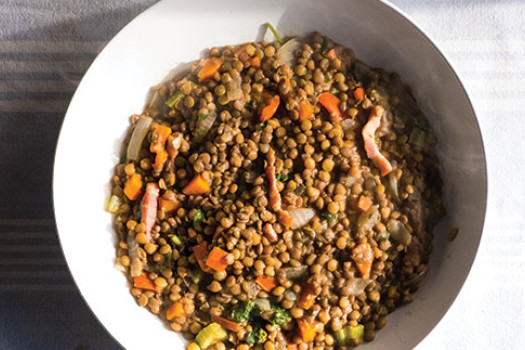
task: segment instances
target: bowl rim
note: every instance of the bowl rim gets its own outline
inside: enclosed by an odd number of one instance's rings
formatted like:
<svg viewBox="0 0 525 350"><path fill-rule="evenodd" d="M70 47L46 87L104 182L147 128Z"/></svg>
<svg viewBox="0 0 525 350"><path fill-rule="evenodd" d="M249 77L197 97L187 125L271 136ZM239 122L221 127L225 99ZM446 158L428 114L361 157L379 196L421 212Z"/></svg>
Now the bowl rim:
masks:
<svg viewBox="0 0 525 350"><path fill-rule="evenodd" d="M444 52L439 47L426 30L419 26L415 20L403 10L396 5L387 0L374 0L407 24L421 34L421 38L426 41L437 55L449 68L456 82L463 93L473 117L473 121L476 127L476 133L481 145L480 153L482 157L483 172L482 176L483 198L482 219L479 236L465 276L462 281L457 293L453 297L449 305L425 335L424 335L414 344L414 348L418 347L424 339L428 337L443 320L455 303L469 277L478 255L480 245L483 240L489 194L488 161L480 125L474 105L470 96L463 83L462 76ZM52 187L53 209L53 215L57 231L57 236L62 254L66 263L76 289L90 312L105 331L118 345L124 348L123 344L115 337L108 327L104 324L96 313L80 288L73 272L66 252L62 243L60 226L56 208L57 196L56 188L60 185L56 182L57 166L57 154L63 146L63 136L64 122L70 113L71 107L74 103L79 89L104 51L110 46L142 16L153 11L163 3L176 1L174 0L162 0L151 5L135 16L110 39L99 51L85 72L74 93L69 103L60 127L55 150L55 156L53 160Z"/></svg>

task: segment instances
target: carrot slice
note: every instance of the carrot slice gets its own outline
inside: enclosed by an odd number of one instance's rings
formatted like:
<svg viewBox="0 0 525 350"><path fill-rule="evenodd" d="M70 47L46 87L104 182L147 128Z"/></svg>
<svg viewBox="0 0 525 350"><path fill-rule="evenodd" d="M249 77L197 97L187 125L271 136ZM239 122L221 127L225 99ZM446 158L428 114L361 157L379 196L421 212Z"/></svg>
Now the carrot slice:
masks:
<svg viewBox="0 0 525 350"><path fill-rule="evenodd" d="M332 49L327 52L327 58L332 60L336 58L337 57L335 49Z"/></svg>
<svg viewBox="0 0 525 350"><path fill-rule="evenodd" d="M272 290L277 286L277 282L275 278L272 278L261 275L256 278L255 282L264 290L268 292Z"/></svg>
<svg viewBox="0 0 525 350"><path fill-rule="evenodd" d="M185 316L184 306L182 302L178 301L174 303L168 308L166 315L167 319L170 320L174 319L176 317L180 317Z"/></svg>
<svg viewBox="0 0 525 350"><path fill-rule="evenodd" d="M150 152L155 153L156 153L164 149L167 138L170 136L172 131L171 128L163 125L158 125L154 130L152 136L152 141L150 147Z"/></svg>
<svg viewBox="0 0 525 350"><path fill-rule="evenodd" d="M273 116L276 112L279 106L280 102L280 97L277 95L272 96L274 97L269 98L265 106L262 110L259 120L262 122L268 120L273 117Z"/></svg>
<svg viewBox="0 0 525 350"><path fill-rule="evenodd" d="M241 329L241 324L213 314L211 316L211 321L219 324L224 328L233 332L237 332Z"/></svg>
<svg viewBox="0 0 525 350"><path fill-rule="evenodd" d="M222 249L218 247L214 247L210 253L206 261L206 265L216 271L220 272L225 271L225 270L228 265L227 260L226 262L226 257L228 253Z"/></svg>
<svg viewBox="0 0 525 350"><path fill-rule="evenodd" d="M160 292L159 288L158 288L152 280L144 273L140 275L135 277L134 278L134 287L145 290L149 290L157 292Z"/></svg>
<svg viewBox="0 0 525 350"><path fill-rule="evenodd" d="M214 75L219 69L222 65L223 61L221 58L210 58L205 61L205 62L201 70L199 71L198 76L199 81L202 81L207 80L213 78Z"/></svg>
<svg viewBox="0 0 525 350"><path fill-rule="evenodd" d="M337 120L342 120L342 114L339 108L340 103L340 99L331 93L330 92L326 92L322 94L318 97L318 99L319 103L326 109L331 117Z"/></svg>
<svg viewBox="0 0 525 350"><path fill-rule="evenodd" d="M159 204L160 208L164 210L167 214L168 213L172 212L180 208L181 204L178 200L171 200L161 197L159 200Z"/></svg>
<svg viewBox="0 0 525 350"><path fill-rule="evenodd" d="M353 91L354 98L357 100L360 100L364 98L365 96L365 90L361 87L357 88Z"/></svg>
<svg viewBox="0 0 525 350"><path fill-rule="evenodd" d="M208 180L204 177L202 173L199 173L186 185L182 191L184 194L189 195L200 195L209 192L210 188L210 184Z"/></svg>
<svg viewBox="0 0 525 350"><path fill-rule="evenodd" d="M362 243L353 248L352 254L352 258L361 274L364 278L368 278L371 270L374 257L373 251L369 243Z"/></svg>
<svg viewBox="0 0 525 350"><path fill-rule="evenodd" d="M366 212L372 205L373 204L371 199L369 197L362 195L361 195L359 199L357 204L357 208L363 212Z"/></svg>
<svg viewBox="0 0 525 350"><path fill-rule="evenodd" d="M306 343L312 342L315 338L318 332L322 331L322 326L321 322L317 321L312 321L310 322L304 319L299 319L297 322L300 334L303 342Z"/></svg>
<svg viewBox="0 0 525 350"><path fill-rule="evenodd" d="M136 173L133 173L126 182L123 192L130 200L136 200L139 196L140 195L143 184L142 179L140 175Z"/></svg>
<svg viewBox="0 0 525 350"><path fill-rule="evenodd" d="M249 60L251 66L255 68L260 68L261 64L261 58L257 56L255 56L251 58L250 61Z"/></svg>
<svg viewBox="0 0 525 350"><path fill-rule="evenodd" d="M161 151L158 151L155 158L155 162L153 165L154 168L158 169L162 167L167 160L168 158L168 152L164 150L159 150Z"/></svg>
<svg viewBox="0 0 525 350"><path fill-rule="evenodd" d="M208 244L205 240L199 244L193 247L193 251L199 265L204 272L213 272L213 270L209 268L206 264L206 262L208 254Z"/></svg>
<svg viewBox="0 0 525 350"><path fill-rule="evenodd" d="M298 109L299 117L299 121L303 121L310 118L314 113L314 107L307 101L301 101L299 105L299 111Z"/></svg>

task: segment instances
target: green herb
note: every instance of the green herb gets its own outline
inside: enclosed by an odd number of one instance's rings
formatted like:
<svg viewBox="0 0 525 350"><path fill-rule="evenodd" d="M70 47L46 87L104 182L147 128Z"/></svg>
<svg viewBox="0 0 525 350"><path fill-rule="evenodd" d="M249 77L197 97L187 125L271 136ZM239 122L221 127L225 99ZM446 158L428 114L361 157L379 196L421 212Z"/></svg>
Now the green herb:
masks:
<svg viewBox="0 0 525 350"><path fill-rule="evenodd" d="M329 223L330 223L338 218L338 213L332 214L331 214L327 212L324 212L320 214L321 219L325 220Z"/></svg>
<svg viewBox="0 0 525 350"><path fill-rule="evenodd" d="M274 36L277 43L281 45L283 44L283 40L282 40L274 26L270 23L269 22L265 23L266 27L271 31Z"/></svg>
<svg viewBox="0 0 525 350"><path fill-rule="evenodd" d="M383 233L377 237L381 241L385 241L390 239L390 234L389 232L385 232Z"/></svg>
<svg viewBox="0 0 525 350"><path fill-rule="evenodd" d="M252 301L244 301L235 308L232 312L232 319L236 322L243 322L254 319L260 316L260 310L259 306Z"/></svg>
<svg viewBox="0 0 525 350"><path fill-rule="evenodd" d="M168 107L173 108L178 108L179 103L181 102L184 96L185 95L181 92L178 92L178 93L170 97L165 103Z"/></svg>
<svg viewBox="0 0 525 350"><path fill-rule="evenodd" d="M267 127L268 123L267 121L263 121L265 122L261 122L260 125L261 128L264 129Z"/></svg>
<svg viewBox="0 0 525 350"><path fill-rule="evenodd" d="M257 101L255 100L251 100L246 103L246 107L251 110L255 110L255 109L257 106Z"/></svg>
<svg viewBox="0 0 525 350"><path fill-rule="evenodd" d="M253 328L251 332L249 332L245 340L251 344L260 344L264 343L267 337L267 333L264 329L256 327L254 328Z"/></svg>
<svg viewBox="0 0 525 350"><path fill-rule="evenodd" d="M286 182L289 178L287 174L279 173L276 176L276 180L282 182Z"/></svg>
<svg viewBox="0 0 525 350"><path fill-rule="evenodd" d="M290 319L290 316L288 312L282 308L277 306L272 305L271 309L273 312L269 320L272 325L282 325L288 323Z"/></svg>
<svg viewBox="0 0 525 350"><path fill-rule="evenodd" d="M208 116L209 115L203 114L199 114L198 117L200 119L206 119Z"/></svg>
<svg viewBox="0 0 525 350"><path fill-rule="evenodd" d="M198 268L192 271L191 278L194 284L199 284L202 279L204 274L202 270L199 268Z"/></svg>
<svg viewBox="0 0 525 350"><path fill-rule="evenodd" d="M193 226L196 228L200 227L200 226L203 222L205 220L205 216L203 211L199 209L195 214L193 218Z"/></svg>

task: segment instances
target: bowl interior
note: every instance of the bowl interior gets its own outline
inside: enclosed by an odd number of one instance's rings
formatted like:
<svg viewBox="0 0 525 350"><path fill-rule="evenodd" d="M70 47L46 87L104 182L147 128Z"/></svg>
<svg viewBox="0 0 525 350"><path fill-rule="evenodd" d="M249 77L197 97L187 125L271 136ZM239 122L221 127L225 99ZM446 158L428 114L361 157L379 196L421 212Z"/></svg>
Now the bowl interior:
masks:
<svg viewBox="0 0 525 350"><path fill-rule="evenodd" d="M420 105L438 135L442 174L445 184L445 203L448 214L435 232L434 251L429 274L416 294L414 302L389 315L387 327L379 333L373 344L374 349L403 349L415 347L440 320L455 299L471 267L481 236L486 200L486 172L482 141L476 119L465 91L451 68L437 49L413 24L391 7L378 0L274 1L249 2L240 0L195 0L190 2L170 1L160 2L138 17L113 39L95 61L82 81L71 103L61 132L56 155L54 175L54 203L59 236L69 267L84 298L103 325L125 348L134 349L162 347L183 348L182 338L169 330L152 314L137 306L130 294L124 274L114 269L115 245L111 216L104 211L105 200L109 193L109 182L114 166L118 162L122 139L128 127L129 115L141 112L149 88L164 79L173 68L197 58L204 48L256 40L261 24L268 21L277 25L284 34L300 35L316 30L354 49L357 55L367 63L398 72L411 87ZM448 229L455 226L461 229L457 239L450 244L446 239Z"/></svg>

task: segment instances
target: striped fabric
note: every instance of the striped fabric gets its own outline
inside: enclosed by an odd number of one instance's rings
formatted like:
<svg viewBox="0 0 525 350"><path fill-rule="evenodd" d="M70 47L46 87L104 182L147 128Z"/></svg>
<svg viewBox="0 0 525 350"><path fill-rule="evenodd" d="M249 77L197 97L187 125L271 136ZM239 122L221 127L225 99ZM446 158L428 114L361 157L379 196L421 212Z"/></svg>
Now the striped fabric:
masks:
<svg viewBox="0 0 525 350"><path fill-rule="evenodd" d="M54 152L61 123L70 99L83 74L102 47L122 26L156 0L0 0L0 349L116 349L120 348L97 323L81 299L65 265L56 236L52 207L51 182ZM524 199L525 147L525 2L514 0L391 0L416 20L445 52L463 79L478 114L489 162L490 199L483 242L474 268L457 302L431 335L420 345L420 349L521 349L525 343L525 282L525 203Z"/></svg>

